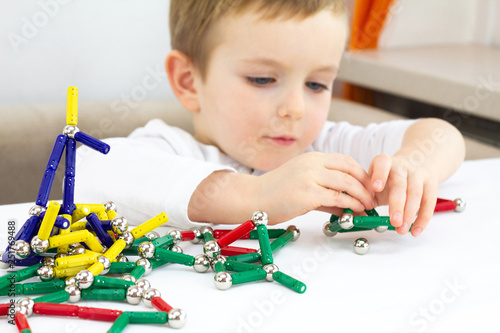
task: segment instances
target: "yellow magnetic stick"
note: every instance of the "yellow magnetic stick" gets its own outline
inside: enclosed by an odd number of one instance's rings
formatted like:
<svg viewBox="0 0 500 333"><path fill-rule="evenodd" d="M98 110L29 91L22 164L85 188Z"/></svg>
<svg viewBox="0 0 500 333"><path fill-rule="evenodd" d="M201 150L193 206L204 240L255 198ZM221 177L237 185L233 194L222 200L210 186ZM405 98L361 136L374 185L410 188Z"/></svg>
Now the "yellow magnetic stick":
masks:
<svg viewBox="0 0 500 333"><path fill-rule="evenodd" d="M90 210L89 214L91 212L98 214L100 211L106 211L106 209L104 205L102 204L75 204L77 210L78 209L81 207L88 207Z"/></svg>
<svg viewBox="0 0 500 333"><path fill-rule="evenodd" d="M110 210L108 211L107 212L107 213L109 220L112 220L117 217L117 212L113 211L114 210Z"/></svg>
<svg viewBox="0 0 500 333"><path fill-rule="evenodd" d="M113 241L114 243L116 240L116 238L114 232L110 230L108 230L107 233L109 234Z"/></svg>
<svg viewBox="0 0 500 333"><path fill-rule="evenodd" d="M47 240L50 236L51 233L54 226L55 221L59 213L60 208L60 204L58 202L52 201L48 203L48 207L43 220L40 226L40 228L38 232L38 237L42 240Z"/></svg>
<svg viewBox="0 0 500 333"><path fill-rule="evenodd" d="M93 264L88 268L86 269L88 270L95 276L99 275L104 269L104 265L100 262L96 262Z"/></svg>
<svg viewBox="0 0 500 333"><path fill-rule="evenodd" d="M49 244L49 248L60 247L58 246L66 245L83 242L87 241L89 237L93 237L88 230L82 230L80 231L76 231L65 234L56 235L48 238ZM95 251L98 252L100 251Z"/></svg>
<svg viewBox="0 0 500 333"><path fill-rule="evenodd" d="M80 222L76 222L71 225L71 231L85 230L86 229L87 221L82 221Z"/></svg>
<svg viewBox="0 0 500 333"><path fill-rule="evenodd" d="M88 266L96 262L102 253L98 253L91 251L87 251L83 254L81 254L64 257L58 258L55 260L55 264L56 268L61 269L72 267L82 266L84 265Z"/></svg>
<svg viewBox="0 0 500 333"><path fill-rule="evenodd" d="M85 217L91 213L90 208L84 205L78 205L77 203L77 208L73 211L72 215L72 219L75 223L76 222L80 220Z"/></svg>
<svg viewBox="0 0 500 333"><path fill-rule="evenodd" d="M91 251L102 253L103 251L103 246L93 234L87 231L89 236L88 237L84 242L88 247Z"/></svg>
<svg viewBox="0 0 500 333"><path fill-rule="evenodd" d="M76 126L78 121L78 88L73 86L69 86L67 92L67 125Z"/></svg>
<svg viewBox="0 0 500 333"><path fill-rule="evenodd" d="M86 269L90 266L86 265L81 266L71 267L60 269L56 267L54 269L56 279L57 278L62 278L70 276L74 276L79 272L82 270Z"/></svg>
<svg viewBox="0 0 500 333"><path fill-rule="evenodd" d="M122 239L118 239L117 241L113 243L113 244L103 255L109 259L110 261L114 261L115 258L122 252L126 245L126 242Z"/></svg>
<svg viewBox="0 0 500 333"><path fill-rule="evenodd" d="M101 210L96 213L96 215L99 219L100 220L102 221L109 220L107 212L105 210Z"/></svg>
<svg viewBox="0 0 500 333"><path fill-rule="evenodd" d="M165 212L163 212L149 220L139 225L131 230L131 232L135 239L137 239L148 233L153 230L167 222L168 222L168 218Z"/></svg>

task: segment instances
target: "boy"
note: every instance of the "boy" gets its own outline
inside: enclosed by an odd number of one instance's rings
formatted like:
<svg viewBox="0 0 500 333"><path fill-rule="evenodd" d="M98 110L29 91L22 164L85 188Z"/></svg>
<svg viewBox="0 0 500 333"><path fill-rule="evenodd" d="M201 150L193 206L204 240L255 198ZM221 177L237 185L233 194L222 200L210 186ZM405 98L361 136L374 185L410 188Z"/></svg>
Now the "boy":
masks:
<svg viewBox="0 0 500 333"><path fill-rule="evenodd" d="M192 226L191 222L242 223L257 209L268 213L270 224L283 222L312 210L339 214L344 206L358 212L388 203L391 222L400 234L406 233L419 211L411 232L416 237L424 230L432 215L436 200L438 184L455 172L464 158L464 142L459 132L446 122L436 119L391 122L362 128L344 123L326 122L331 98L331 91L347 38L347 16L342 2L335 0L171 0L170 25L173 51L166 58L166 68L172 89L184 107L192 112L196 137L155 119L125 139L110 139L111 150L108 156L93 154L83 148L79 151L78 180L76 191L78 200L113 200L128 219L146 220L164 210L169 215L172 225L185 228ZM105 177L96 177L92 165L99 165ZM103 180L107 184L105 193L101 192Z"/></svg>

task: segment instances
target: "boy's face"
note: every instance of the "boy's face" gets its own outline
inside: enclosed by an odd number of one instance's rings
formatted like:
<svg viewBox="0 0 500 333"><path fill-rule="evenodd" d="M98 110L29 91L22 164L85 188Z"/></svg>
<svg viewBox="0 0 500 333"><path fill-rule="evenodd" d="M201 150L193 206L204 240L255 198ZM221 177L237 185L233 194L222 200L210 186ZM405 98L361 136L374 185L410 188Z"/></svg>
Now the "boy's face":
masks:
<svg viewBox="0 0 500 333"><path fill-rule="evenodd" d="M342 17L335 16L329 11L323 11L301 21L294 19L259 20L259 14L249 13L235 17L224 17L213 30L217 44L212 51L205 80L197 76L195 84L200 110L194 117L196 137L200 142L214 145L239 162L252 168L268 171L274 169L305 151L318 135L326 121L331 99L331 91L344 48L346 36L346 25Z"/></svg>

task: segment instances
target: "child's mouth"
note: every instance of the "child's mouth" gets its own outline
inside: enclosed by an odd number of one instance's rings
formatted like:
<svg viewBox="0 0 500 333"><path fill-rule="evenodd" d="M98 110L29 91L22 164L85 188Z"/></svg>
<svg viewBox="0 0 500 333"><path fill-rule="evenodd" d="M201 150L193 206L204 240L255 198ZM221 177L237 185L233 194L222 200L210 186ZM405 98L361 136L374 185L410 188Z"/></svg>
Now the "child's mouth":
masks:
<svg viewBox="0 0 500 333"><path fill-rule="evenodd" d="M286 136L281 136L279 137L269 137L270 140L278 145L289 146L296 142L296 139L292 137Z"/></svg>

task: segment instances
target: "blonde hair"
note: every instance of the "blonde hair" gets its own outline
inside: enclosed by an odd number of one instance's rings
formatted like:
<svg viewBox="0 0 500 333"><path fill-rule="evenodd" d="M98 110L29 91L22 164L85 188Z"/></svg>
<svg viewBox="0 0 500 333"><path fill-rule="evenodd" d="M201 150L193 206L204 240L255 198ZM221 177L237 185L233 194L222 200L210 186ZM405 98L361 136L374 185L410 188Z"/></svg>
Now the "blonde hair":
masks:
<svg viewBox="0 0 500 333"><path fill-rule="evenodd" d="M169 17L171 41L171 47L184 53L189 57L204 79L211 52L215 44L210 32L215 23L223 16L230 14L234 15L247 13L252 10L261 14L261 19L270 20L280 17L287 19L295 18L304 19L326 9L330 10L335 14L342 15L346 10L343 0L171 0Z"/></svg>

